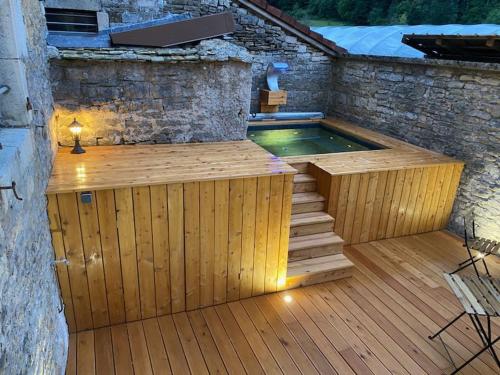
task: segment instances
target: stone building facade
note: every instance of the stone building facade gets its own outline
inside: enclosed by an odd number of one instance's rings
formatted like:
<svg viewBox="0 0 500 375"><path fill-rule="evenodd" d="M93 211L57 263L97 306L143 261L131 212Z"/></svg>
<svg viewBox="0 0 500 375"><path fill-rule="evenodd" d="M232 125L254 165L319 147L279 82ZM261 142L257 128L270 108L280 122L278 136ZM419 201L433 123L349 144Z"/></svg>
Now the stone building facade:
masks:
<svg viewBox="0 0 500 375"><path fill-rule="evenodd" d="M500 71L497 64L468 63L464 62L370 58L341 58L332 66L333 78L330 94L328 114L342 117L364 126L403 140L456 158L466 163L450 223L450 228L460 235L463 230L463 217L473 215L479 228L479 234L500 238Z"/></svg>
<svg viewBox="0 0 500 375"><path fill-rule="evenodd" d="M55 119L59 143L66 145L72 144L71 135L67 127L75 116L84 126L81 137L84 144L95 145L98 136L101 144L117 144L121 142L150 142L166 143L209 142L245 139L252 81L250 57L244 48L219 39L203 41L194 47L162 49L134 49L66 50L54 51L51 66L51 75L54 99L56 103Z"/></svg>
<svg viewBox="0 0 500 375"><path fill-rule="evenodd" d="M331 81L331 71L330 66L332 59L329 55L301 40L274 23L270 22L244 6L239 1L221 0L137 0L131 1L109 0L82 0L73 2L75 7L106 12L109 18L110 25L137 22L158 18L169 13L182 13L189 12L194 17L227 11L231 11L236 21L236 32L231 35L233 43L246 48L252 56L252 66L253 80L252 89L251 112L259 112L258 98L259 94L258 88L266 88L265 74L269 62L287 62L291 68L280 80L281 87L288 91L288 105L279 107L284 111L325 111L327 104L326 100L329 87L325 82ZM62 6L68 7L68 1L56 0L46 0L47 6Z"/></svg>
<svg viewBox="0 0 500 375"><path fill-rule="evenodd" d="M0 97L0 109L18 99L25 105L17 112L17 119L23 119L14 125L0 115L0 185L6 185L13 181L17 184L16 189L22 201L16 199L12 190L1 190L0 198L0 374L62 374L65 368L68 338L67 329L54 270L54 259L46 210L45 190L50 172L55 141L51 129L52 97L48 74L48 62L45 39L46 30L41 3L37 0L9 0L0 2L0 19L1 27L0 38L2 65L0 79L0 85L5 84L4 79L25 83L10 86L10 91ZM30 105L26 108L26 94L20 90L26 85Z"/></svg>

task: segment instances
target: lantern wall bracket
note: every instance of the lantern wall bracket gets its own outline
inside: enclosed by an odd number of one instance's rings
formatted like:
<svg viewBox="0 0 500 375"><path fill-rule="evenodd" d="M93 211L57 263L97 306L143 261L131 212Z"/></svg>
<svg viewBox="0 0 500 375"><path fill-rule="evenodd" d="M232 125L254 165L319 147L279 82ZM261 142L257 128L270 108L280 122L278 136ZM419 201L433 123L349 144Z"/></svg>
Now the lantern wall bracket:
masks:
<svg viewBox="0 0 500 375"><path fill-rule="evenodd" d="M13 180L10 186L0 186L0 190L12 190L14 195L17 200L21 201L24 199L17 194L16 187L16 182L14 181Z"/></svg>

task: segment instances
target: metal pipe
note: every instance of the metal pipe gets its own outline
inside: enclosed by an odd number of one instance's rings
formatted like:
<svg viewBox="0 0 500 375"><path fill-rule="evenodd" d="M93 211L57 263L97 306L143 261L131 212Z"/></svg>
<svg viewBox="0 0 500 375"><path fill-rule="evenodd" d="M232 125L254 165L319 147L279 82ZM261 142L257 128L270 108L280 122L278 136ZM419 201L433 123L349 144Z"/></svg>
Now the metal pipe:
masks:
<svg viewBox="0 0 500 375"><path fill-rule="evenodd" d="M276 120L297 120L320 119L325 119L324 113L320 112L277 112L275 113L253 113L248 116L248 121L255 121Z"/></svg>

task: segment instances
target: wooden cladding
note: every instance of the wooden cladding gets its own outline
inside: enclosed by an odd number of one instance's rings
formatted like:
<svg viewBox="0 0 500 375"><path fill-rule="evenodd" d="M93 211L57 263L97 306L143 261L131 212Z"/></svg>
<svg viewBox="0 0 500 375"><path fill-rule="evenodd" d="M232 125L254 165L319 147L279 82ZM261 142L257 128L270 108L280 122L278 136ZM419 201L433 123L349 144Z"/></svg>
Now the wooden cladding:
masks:
<svg viewBox="0 0 500 375"><path fill-rule="evenodd" d="M153 317L217 304L279 290L285 287L293 175L275 175L251 178L195 182L93 191L91 203L82 203L79 193L48 194L48 211L55 254L58 260L67 259L67 263L57 262L57 271L68 324L71 332Z"/></svg>
<svg viewBox="0 0 500 375"><path fill-rule="evenodd" d="M328 197L328 213L335 218L334 231L342 237L347 245L443 229L448 223L463 167L462 163L449 163L415 168L337 175L331 175L317 167L312 169L318 180L318 185L322 186L322 194Z"/></svg>

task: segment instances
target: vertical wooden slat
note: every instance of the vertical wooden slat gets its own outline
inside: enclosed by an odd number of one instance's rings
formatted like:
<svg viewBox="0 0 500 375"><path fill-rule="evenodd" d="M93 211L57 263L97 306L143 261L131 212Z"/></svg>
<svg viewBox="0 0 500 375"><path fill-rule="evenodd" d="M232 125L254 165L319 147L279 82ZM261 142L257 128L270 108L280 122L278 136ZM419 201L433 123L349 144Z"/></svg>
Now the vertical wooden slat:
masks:
<svg viewBox="0 0 500 375"><path fill-rule="evenodd" d="M227 298L226 296L227 286L227 266L228 244L229 200L229 180L221 180L219 181L215 181L215 213L214 224L215 236L214 269L214 303L216 304L225 302Z"/></svg>
<svg viewBox="0 0 500 375"><path fill-rule="evenodd" d="M384 201L384 194L385 194L388 177L388 171L383 171L381 172L377 172L378 178L377 184L377 188L373 205L373 211L369 233L368 241L372 241L377 238L378 230L381 218L382 209Z"/></svg>
<svg viewBox="0 0 500 375"><path fill-rule="evenodd" d="M387 223L387 227L386 231L385 238L390 238L394 236L399 209L402 194L403 190L406 173L406 170L398 170L397 173L394 190L389 213L389 218Z"/></svg>
<svg viewBox="0 0 500 375"><path fill-rule="evenodd" d="M335 232L342 237L343 235L343 231L348 200L350 183L351 175L341 175L341 180L338 197L337 209L335 219Z"/></svg>
<svg viewBox="0 0 500 375"><path fill-rule="evenodd" d="M286 285L287 270L290 227L292 202L293 186L293 175L285 175L284 180L282 203L281 228L280 237L278 267L277 278L277 289L281 290L285 289Z"/></svg>
<svg viewBox="0 0 500 375"><path fill-rule="evenodd" d="M105 274L106 288L109 312L110 324L124 323L126 319L122 278L120 256L120 247L118 241L118 237L116 215L115 198L113 190L96 191L96 199L99 222L99 226Z"/></svg>
<svg viewBox="0 0 500 375"><path fill-rule="evenodd" d="M396 212L396 221L394 231L394 236L400 236L403 234L405 218L409 200L411 189L412 191L413 179L415 171L414 169L407 169L405 174L405 178L401 195L399 206Z"/></svg>
<svg viewBox="0 0 500 375"><path fill-rule="evenodd" d="M137 320L141 318L139 287L139 283L137 267L137 261L135 237L135 230L133 206L132 192L131 188L115 189L115 202L116 206L118 234L120 249L120 256L121 260L126 320L129 321Z"/></svg>
<svg viewBox="0 0 500 375"><path fill-rule="evenodd" d="M167 187L168 215L170 262L170 271L171 301L172 305L171 309L173 313L185 310L185 270L184 247L184 219L183 188L182 184L169 184Z"/></svg>
<svg viewBox="0 0 500 375"><path fill-rule="evenodd" d="M94 328L102 327L110 324L109 320L104 273L100 238L99 233L99 225L96 204L95 193L92 193L92 198L90 203L84 203L78 200L78 205L84 252L87 271L87 276L92 309Z"/></svg>
<svg viewBox="0 0 500 375"><path fill-rule="evenodd" d="M440 225L441 228L445 228L447 225L453 208L453 204L455 199L460 182L460 180L463 168L463 164L455 164L454 166L452 180L450 184L450 188L448 194L447 199L443 213L442 217L442 221Z"/></svg>
<svg viewBox="0 0 500 375"><path fill-rule="evenodd" d="M170 283L170 257L168 227L168 212L167 189L167 185L150 186L151 200L152 232L153 244L154 266L155 295L156 305L156 311L157 315L163 315L171 312Z"/></svg>
<svg viewBox="0 0 500 375"><path fill-rule="evenodd" d="M70 281L76 325L77 330L93 329L93 324L86 268L82 242L77 202L77 195L72 193L57 195L65 251L68 262L68 272Z"/></svg>
<svg viewBox="0 0 500 375"><path fill-rule="evenodd" d="M243 212L242 235L241 263L240 292L240 298L246 298L252 296L252 288L254 264L255 231L256 215L257 182L257 178L244 178Z"/></svg>
<svg viewBox="0 0 500 375"><path fill-rule="evenodd" d="M151 214L151 200L149 187L137 187L133 189L134 216L135 220L136 238L137 255L139 282L139 289L141 305L141 315L143 319L152 317L156 315L156 300L155 293L153 243L152 237Z"/></svg>
<svg viewBox="0 0 500 375"><path fill-rule="evenodd" d="M417 168L414 172L411 189L409 195L409 197L404 217L404 222L402 228L401 235L407 235L411 233L411 227L414 215L416 214L416 205L420 187L421 183L421 180L423 172L423 168Z"/></svg>
<svg viewBox="0 0 500 375"><path fill-rule="evenodd" d="M414 234L419 232L419 228L418 228L423 209L425 202L425 197L426 195L428 182L430 174L430 168L422 168L422 172L418 192L416 197L414 210L413 215L411 219L410 229L409 233Z"/></svg>
<svg viewBox="0 0 500 375"><path fill-rule="evenodd" d="M381 239L386 238L386 234L391 206L392 199L394 194L395 185L397 176L397 171L393 170L388 172L387 181L385 190L383 198L383 202L381 210L380 217L379 225L377 231L377 235L376 239Z"/></svg>
<svg viewBox="0 0 500 375"><path fill-rule="evenodd" d="M379 174L378 172L370 172L369 175L368 187L366 196L364 213L362 222L361 226L360 235L357 242L366 242L369 240L370 232L372 226L373 210L377 193L377 189Z"/></svg>
<svg viewBox="0 0 500 375"><path fill-rule="evenodd" d="M186 308L188 310L194 309L200 307L200 226L199 221L200 217L199 198L199 182L184 183L184 222L185 244L185 252Z"/></svg>
<svg viewBox="0 0 500 375"><path fill-rule="evenodd" d="M276 291L277 287L278 266L279 261L281 222L283 197L284 179L283 175L271 176L270 204L269 209L269 216L268 241L266 253L266 264L265 287L265 293Z"/></svg>
<svg viewBox="0 0 500 375"><path fill-rule="evenodd" d="M360 183L357 196L353 223L352 227L352 231L350 243L359 243L360 239L364 216L367 196L368 192L369 179L370 177L369 173L364 173L360 175Z"/></svg>
<svg viewBox="0 0 500 375"><path fill-rule="evenodd" d="M354 219L356 210L356 205L358 194L361 176L360 174L351 175L349 190L347 202L344 225L342 233L342 237L346 244L350 244L353 226Z"/></svg>
<svg viewBox="0 0 500 375"><path fill-rule="evenodd" d="M437 175L439 168L438 166L429 168L430 171L429 174L425 197L421 215L418 227L418 231L419 233L427 231L427 221L430 214L430 209L432 201L432 197L434 192L435 186L437 179Z"/></svg>
<svg viewBox="0 0 500 375"><path fill-rule="evenodd" d="M239 281L240 276L241 260L242 234L242 224L243 214L242 210L243 206L243 179L237 179L235 180L230 180L229 193L229 219L228 242L228 259L227 298L228 301L233 301L239 299L240 282Z"/></svg>
<svg viewBox="0 0 500 375"><path fill-rule="evenodd" d="M441 224L443 221L443 217L448 195L449 194L450 186L452 181L454 166L453 164L448 164L444 166L444 177L443 182L438 201L436 213L432 229L435 230L442 229Z"/></svg>
<svg viewBox="0 0 500 375"><path fill-rule="evenodd" d="M215 209L215 185L213 181L200 182L200 267L200 302L201 306L208 306L213 305L214 295L214 268L215 246L215 223L214 219Z"/></svg>
<svg viewBox="0 0 500 375"><path fill-rule="evenodd" d="M434 190L432 194L432 198L429 209L429 214L427 218L427 221L425 225L426 231L432 231L434 227L435 220L438 209L440 195L443 188L443 185L445 181L446 175L446 165L440 165L438 168L436 182L434 186Z"/></svg>
<svg viewBox="0 0 500 375"><path fill-rule="evenodd" d="M336 218L337 212L337 208L339 199L339 195L342 177L343 176L337 176L333 175L335 176L331 176L330 186L330 190L328 202L328 213L334 218Z"/></svg>
<svg viewBox="0 0 500 375"><path fill-rule="evenodd" d="M253 290L252 294L256 295L264 293L265 287L265 276L266 256L268 236L269 203L270 197L270 177L259 177L257 184L256 231L255 238L254 266L253 285Z"/></svg>
<svg viewBox="0 0 500 375"><path fill-rule="evenodd" d="M53 246L56 260L61 262L56 263L56 267L59 283L61 296L63 300L65 315L69 331L72 332L76 332L76 325L73 304L67 265L62 260L66 259L61 224L59 214L59 209L56 195L47 195L48 202L47 211L48 211L49 225L51 233Z"/></svg>

